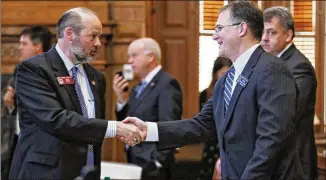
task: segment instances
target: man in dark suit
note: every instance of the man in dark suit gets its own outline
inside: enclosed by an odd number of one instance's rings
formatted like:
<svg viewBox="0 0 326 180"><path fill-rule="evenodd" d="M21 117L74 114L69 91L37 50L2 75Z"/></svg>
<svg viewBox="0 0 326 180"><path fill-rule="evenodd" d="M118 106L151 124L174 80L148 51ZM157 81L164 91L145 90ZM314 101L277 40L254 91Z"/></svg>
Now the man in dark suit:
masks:
<svg viewBox="0 0 326 180"><path fill-rule="evenodd" d="M5 149L2 149L1 165L2 169L1 174L2 179L8 179L10 168L15 147L17 143L19 131L19 116L17 116L17 111L15 101L15 81L12 75L11 77L3 87L5 87L4 92L3 98L2 115L2 120L3 126L1 126L1 131L2 137L7 137L1 141L2 146L9 146ZM45 26L34 25L36 26L32 26L24 28L20 34L19 46L20 54L20 60L22 61L26 59L42 53L48 51L51 47L52 35L48 28Z"/></svg>
<svg viewBox="0 0 326 180"><path fill-rule="evenodd" d="M142 140L151 141L158 141L159 148L171 148L204 141L217 134L220 151L222 179L272 179L276 180L293 179L302 179L302 173L296 148L294 119L296 106L296 87L294 79L285 65L280 59L265 52L259 44L263 30L263 12L250 1L236 1L225 6L221 11L217 21L213 38L220 44L219 55L231 59L233 64L228 73L216 83L213 95L208 101L198 115L190 119L170 122L146 123L135 117L126 118L124 122L136 124L142 131ZM120 138L124 141L128 139Z"/></svg>
<svg viewBox="0 0 326 180"><path fill-rule="evenodd" d="M139 130L131 125L125 126L120 122L103 120L105 109L105 79L103 74L87 63L95 58L96 53L101 45L100 38L102 31L102 26L100 21L93 11L80 7L65 12L58 22L57 27L58 44L46 53L27 59L18 65L16 76L16 92L18 111L20 118L20 133L11 168L9 179L74 179L79 175L83 167L97 167L96 174L90 179L100 179L101 146L105 137L124 136L128 137L136 142L139 137Z"/></svg>
<svg viewBox="0 0 326 180"><path fill-rule="evenodd" d="M261 44L265 51L283 59L295 80L299 91L298 95L296 118L297 144L300 159L305 179L310 180L317 179L317 174L318 170L317 165L317 154L315 141L313 124L315 111L316 95L317 82L314 69L310 62L296 47L292 42L294 35L294 21L290 12L284 7L272 7L264 10L264 32L262 38Z"/></svg>
<svg viewBox="0 0 326 180"><path fill-rule="evenodd" d="M180 119L182 114L182 92L178 81L163 70L160 64L161 58L161 51L158 43L154 40L150 38L141 38L132 42L128 49L129 58L128 63L130 63L136 75L140 76L141 82L131 90L131 93L128 100L128 91L122 90L127 87L128 83L126 79L118 75L115 76L113 82L113 87L118 98L116 116L117 114L117 120L122 120L128 116L133 116L153 122L171 121ZM139 165L143 168L142 175L142 179L159 179L166 180L170 178L171 168L174 161L174 148L158 151L156 143L149 142L145 142L132 147L127 147L126 149L128 162Z"/></svg>

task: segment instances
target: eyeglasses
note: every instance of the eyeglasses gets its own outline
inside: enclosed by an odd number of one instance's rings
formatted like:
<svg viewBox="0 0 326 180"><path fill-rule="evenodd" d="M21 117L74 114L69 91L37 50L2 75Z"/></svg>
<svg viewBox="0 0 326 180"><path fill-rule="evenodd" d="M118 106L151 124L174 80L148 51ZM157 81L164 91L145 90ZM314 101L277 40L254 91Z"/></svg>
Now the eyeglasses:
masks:
<svg viewBox="0 0 326 180"><path fill-rule="evenodd" d="M223 28L229 26L234 26L242 24L240 23L233 23L235 24L226 25L222 26L224 25L216 25L214 29L215 34L216 33L220 32Z"/></svg>

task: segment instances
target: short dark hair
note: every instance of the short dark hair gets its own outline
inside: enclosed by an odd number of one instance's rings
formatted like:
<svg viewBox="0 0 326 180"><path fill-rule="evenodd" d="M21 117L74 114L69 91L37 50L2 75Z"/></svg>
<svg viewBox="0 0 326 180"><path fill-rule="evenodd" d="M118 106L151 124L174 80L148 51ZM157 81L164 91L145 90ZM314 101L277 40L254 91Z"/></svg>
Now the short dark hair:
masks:
<svg viewBox="0 0 326 180"><path fill-rule="evenodd" d="M263 18L263 13L253 2L245 1L237 1L227 5L222 8L221 8L220 12L222 12L229 9L230 11L230 19L233 23L237 23L244 22L248 25L250 30L253 34L256 39L260 41L261 39L264 27Z"/></svg>
<svg viewBox="0 0 326 180"><path fill-rule="evenodd" d="M48 28L45 26L35 25L33 26L32 26L24 28L20 34L20 36L27 35L29 36L33 44L36 44L41 43L42 45L43 52L47 52L52 46L52 35Z"/></svg>
<svg viewBox="0 0 326 180"><path fill-rule="evenodd" d="M272 20L271 19L275 17L279 19L280 23L281 26L287 30L292 30L293 32L292 40L294 38L295 34L295 25L294 20L292 15L287 8L280 6L274 6L276 7L271 7L264 10L263 16L264 18L264 22L268 22Z"/></svg>
<svg viewBox="0 0 326 180"><path fill-rule="evenodd" d="M58 21L56 26L57 38L62 38L63 36L64 31L67 27L71 27L79 36L81 30L84 28L82 24L82 18L78 12L76 12L76 10L81 12L82 13L87 13L92 14L96 16L96 13L90 9L82 7L76 7L78 8L74 8L65 12Z"/></svg>
<svg viewBox="0 0 326 180"><path fill-rule="evenodd" d="M215 61L214 60L214 64L212 72L212 78L214 78L217 71L218 71L224 67L226 66L227 67L231 67L232 65L232 61L230 59L223 57L217 57Z"/></svg>

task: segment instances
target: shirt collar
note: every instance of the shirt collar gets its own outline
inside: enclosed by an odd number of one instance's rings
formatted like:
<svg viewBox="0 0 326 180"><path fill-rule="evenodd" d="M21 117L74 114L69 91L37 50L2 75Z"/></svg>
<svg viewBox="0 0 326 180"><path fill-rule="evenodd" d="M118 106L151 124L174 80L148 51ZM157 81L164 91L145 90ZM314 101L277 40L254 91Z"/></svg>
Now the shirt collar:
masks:
<svg viewBox="0 0 326 180"><path fill-rule="evenodd" d="M74 66L78 67L78 68L81 73L79 74L84 75L84 70L82 65L80 64L74 65L72 62L65 54L61 49L57 43L55 47L59 55L63 61L67 70L68 70L68 71L71 76L71 70Z"/></svg>
<svg viewBox="0 0 326 180"><path fill-rule="evenodd" d="M251 56L256 49L259 45L260 44L256 44L254 45L243 53L243 54L240 55L233 64L233 65L235 69L235 73L237 74L241 74L242 72L242 71L249 60Z"/></svg>
<svg viewBox="0 0 326 180"><path fill-rule="evenodd" d="M163 66L159 65L151 71L143 80L142 78L142 82L146 82L147 83L151 82L154 77L162 68L162 67Z"/></svg>
<svg viewBox="0 0 326 180"><path fill-rule="evenodd" d="M276 56L280 58L285 51L290 48L290 47L293 43L292 42L290 43Z"/></svg>

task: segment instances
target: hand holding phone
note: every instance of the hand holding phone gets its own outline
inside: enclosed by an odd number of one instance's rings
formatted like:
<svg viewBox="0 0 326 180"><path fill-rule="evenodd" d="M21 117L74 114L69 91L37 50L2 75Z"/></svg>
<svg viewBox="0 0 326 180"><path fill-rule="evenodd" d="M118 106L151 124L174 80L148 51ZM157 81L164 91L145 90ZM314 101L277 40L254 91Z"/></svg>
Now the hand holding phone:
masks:
<svg viewBox="0 0 326 180"><path fill-rule="evenodd" d="M119 71L115 73L120 76L124 79L124 76L122 71ZM124 92L128 91L129 87L128 89L128 86L123 89Z"/></svg>

